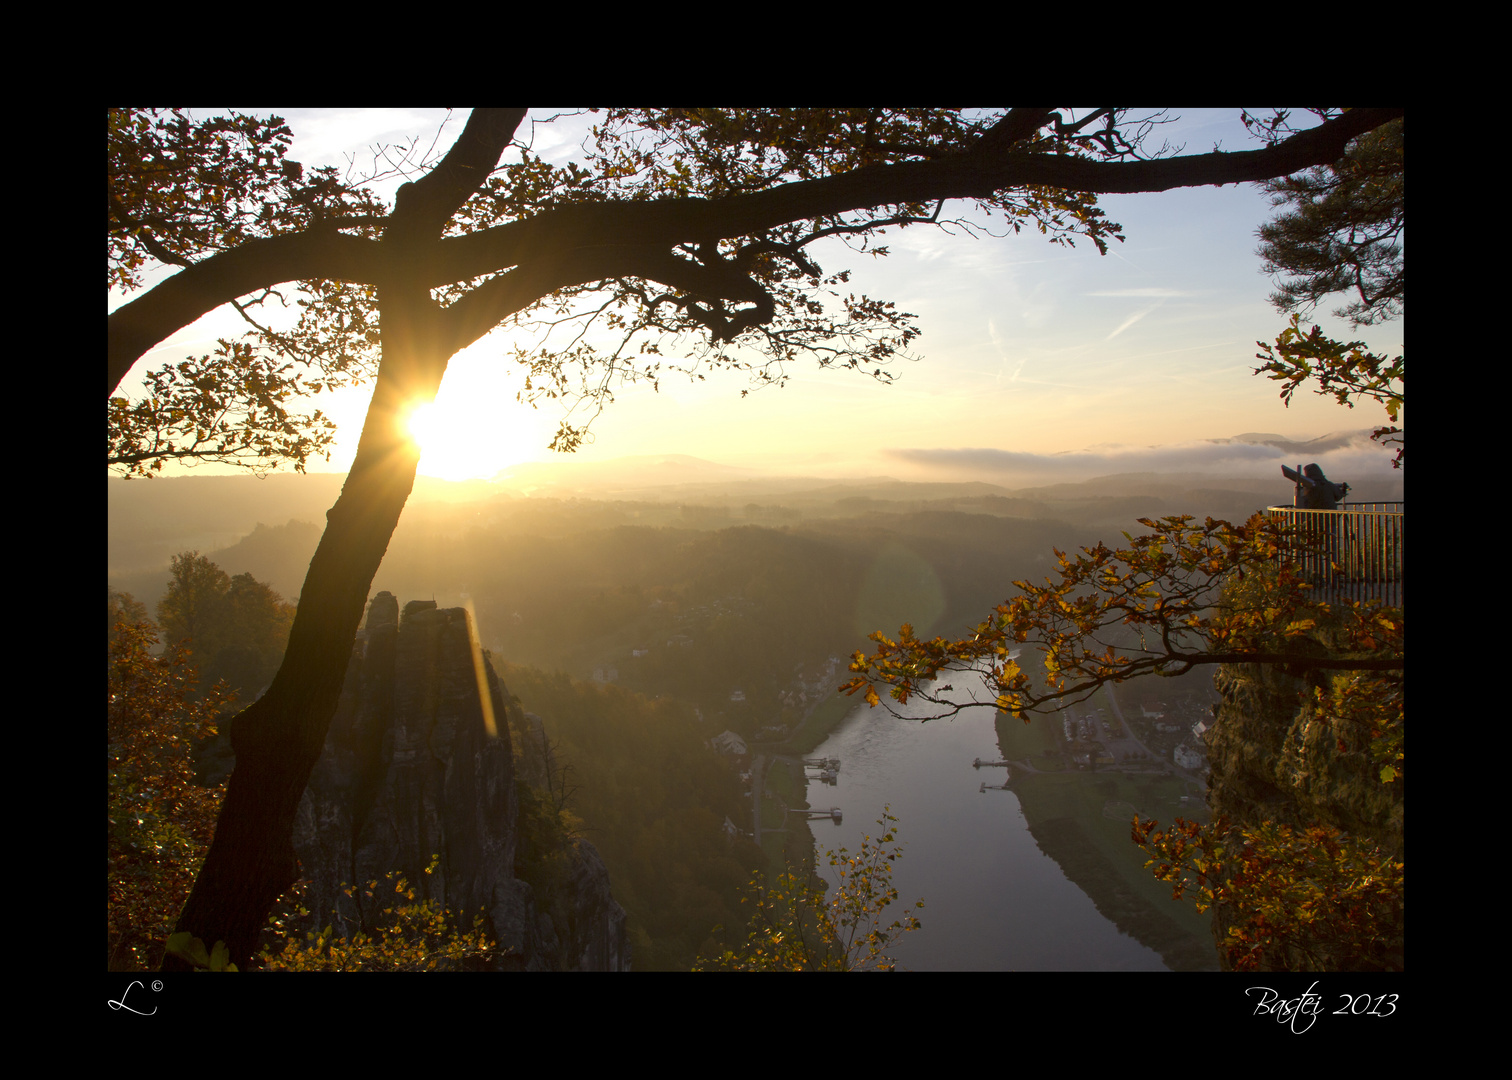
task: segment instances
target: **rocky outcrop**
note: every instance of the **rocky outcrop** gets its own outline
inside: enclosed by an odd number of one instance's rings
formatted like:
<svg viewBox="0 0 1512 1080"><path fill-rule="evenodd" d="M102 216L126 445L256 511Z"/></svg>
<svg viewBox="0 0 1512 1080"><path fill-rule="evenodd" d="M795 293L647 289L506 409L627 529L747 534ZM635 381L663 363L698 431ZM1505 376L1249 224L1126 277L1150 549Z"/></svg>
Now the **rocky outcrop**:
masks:
<svg viewBox="0 0 1512 1080"><path fill-rule="evenodd" d="M1309 704L1316 679L1307 682L1271 664L1223 665L1214 678L1221 700L1215 708L1215 722L1204 734L1210 767L1208 804L1214 813L1244 823L1272 820L1294 825L1322 823L1372 841L1401 855L1404 836L1403 784L1382 784L1378 767L1360 747L1357 733L1337 732L1331 724L1315 719ZM1339 750L1341 735L1346 746L1354 749Z"/></svg>
<svg viewBox="0 0 1512 1080"><path fill-rule="evenodd" d="M1379 767L1359 745L1357 733L1343 732L1315 716L1309 702L1326 676L1319 671L1300 678L1272 664L1221 665L1214 679L1221 701L1214 709L1215 721L1204 734L1210 766L1208 802L1213 814L1247 827L1268 820L1299 827L1322 823L1367 840L1400 859L1404 854L1404 803L1402 783L1386 784L1379 780ZM1401 934L1386 949L1388 967L1401 968ZM1215 933L1219 924L1237 914L1215 909Z"/></svg>
<svg viewBox="0 0 1512 1080"><path fill-rule="evenodd" d="M460 915L481 913L504 951L496 966L511 970L627 970L629 955L623 911L610 895L607 872L592 846L581 840L560 855L567 871L553 875L553 896L542 897L517 874L519 803L507 715L511 700L486 658L475 647L464 609L437 610L433 602L412 602L400 616L394 596L381 592L371 603L365 629L359 634L340 705L300 808L293 839L309 888L305 902L313 920L347 933L373 923L385 897L348 896L342 886L402 873L421 896ZM436 857L434 873L424 872Z"/></svg>

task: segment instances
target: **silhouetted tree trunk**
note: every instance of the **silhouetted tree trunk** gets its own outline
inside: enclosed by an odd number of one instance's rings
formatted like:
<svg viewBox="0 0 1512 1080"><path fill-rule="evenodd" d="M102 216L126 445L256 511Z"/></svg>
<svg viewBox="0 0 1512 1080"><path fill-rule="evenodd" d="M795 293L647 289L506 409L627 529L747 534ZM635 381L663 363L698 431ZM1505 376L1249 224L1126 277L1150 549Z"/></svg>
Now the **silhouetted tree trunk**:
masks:
<svg viewBox="0 0 1512 1080"><path fill-rule="evenodd" d="M424 286L411 282L380 289L382 364L355 459L305 578L284 661L266 695L235 718L230 733L236 761L211 847L176 927L211 945L225 940L232 962L242 968L256 951L258 937L276 900L298 877L291 832L297 808L322 748L339 700L368 593L414 483L420 452L407 430L406 418L415 405L434 399L453 350L438 321L438 308ZM164 968L183 967L183 962L169 955Z"/></svg>

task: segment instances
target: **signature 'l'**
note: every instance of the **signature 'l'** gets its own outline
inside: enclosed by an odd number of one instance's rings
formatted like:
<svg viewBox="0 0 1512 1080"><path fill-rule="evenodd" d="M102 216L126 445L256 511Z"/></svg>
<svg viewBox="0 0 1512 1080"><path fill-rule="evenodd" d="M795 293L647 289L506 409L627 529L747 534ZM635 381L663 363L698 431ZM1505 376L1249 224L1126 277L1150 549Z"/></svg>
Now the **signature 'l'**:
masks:
<svg viewBox="0 0 1512 1080"><path fill-rule="evenodd" d="M154 1015L156 1011L156 1007L150 1012L144 1013L130 1007L125 1004L126 997L132 987L143 985L139 980L134 980L123 993L120 1001L110 1000L108 1003L112 1009L118 1011L122 1009L137 1015Z"/></svg>

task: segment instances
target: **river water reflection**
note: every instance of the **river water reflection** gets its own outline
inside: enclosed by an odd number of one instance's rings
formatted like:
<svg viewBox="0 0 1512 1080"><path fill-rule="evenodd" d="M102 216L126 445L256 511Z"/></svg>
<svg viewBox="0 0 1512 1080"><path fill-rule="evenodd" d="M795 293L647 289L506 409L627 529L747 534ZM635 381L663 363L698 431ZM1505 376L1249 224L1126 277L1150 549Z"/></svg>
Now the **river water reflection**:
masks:
<svg viewBox="0 0 1512 1080"><path fill-rule="evenodd" d="M972 769L972 759L999 760L991 709L970 710L951 721L913 722L861 704L813 754L842 761L836 785L811 780L806 797L813 808L841 807L842 825L818 818L812 822L823 872L835 881L823 855L825 849L858 849L862 835L879 836L876 820L887 803L898 820L897 838L905 843L903 857L893 865L900 905L923 898L922 929L904 936L890 952L903 968L915 970L1167 970L1159 954L1120 931L1036 844L1013 792L991 788L1005 782L1002 768Z"/></svg>

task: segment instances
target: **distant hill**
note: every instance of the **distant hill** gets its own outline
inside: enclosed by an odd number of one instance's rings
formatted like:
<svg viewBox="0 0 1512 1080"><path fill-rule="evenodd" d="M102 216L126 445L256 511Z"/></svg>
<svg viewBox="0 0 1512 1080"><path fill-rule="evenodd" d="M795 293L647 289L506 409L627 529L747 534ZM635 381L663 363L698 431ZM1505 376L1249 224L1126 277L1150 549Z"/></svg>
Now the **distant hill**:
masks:
<svg viewBox="0 0 1512 1080"><path fill-rule="evenodd" d="M346 475L333 473L285 473L260 479L249 475L216 475L107 481L107 568L111 576L166 568L172 555L191 548L206 552L235 544L254 530L259 523L325 522L325 514L338 496Z"/></svg>
<svg viewBox="0 0 1512 1080"><path fill-rule="evenodd" d="M570 460L521 465L490 481L451 482L420 476L391 545L391 553L425 547L425 537L457 537L477 529L553 537L622 525L713 530L744 524L783 527L806 521L883 515L968 514L1053 521L1096 530L1135 528L1135 518L1185 514L1243 519L1264 506L1289 503L1292 493L1278 466L1321 461L1332 479L1349 481L1354 501L1402 499L1402 472L1389 469L1389 455L1369 442L1368 431L1353 431L1303 441L1261 432L1173 447L1097 448L1066 455L1028 455L995 450L898 451L891 456L943 473L954 467L956 479L904 480L886 476L850 478L769 475L681 454L634 456L600 463ZM281 474L267 476L224 475L107 481L107 571L110 582L151 606L164 589L170 557L191 548L213 556L230 574L249 572L294 600L330 507L340 493L344 474ZM1009 486L992 478L1029 475L1036 471L1068 477L1035 486ZM1153 466L1120 472L1116 464Z"/></svg>

